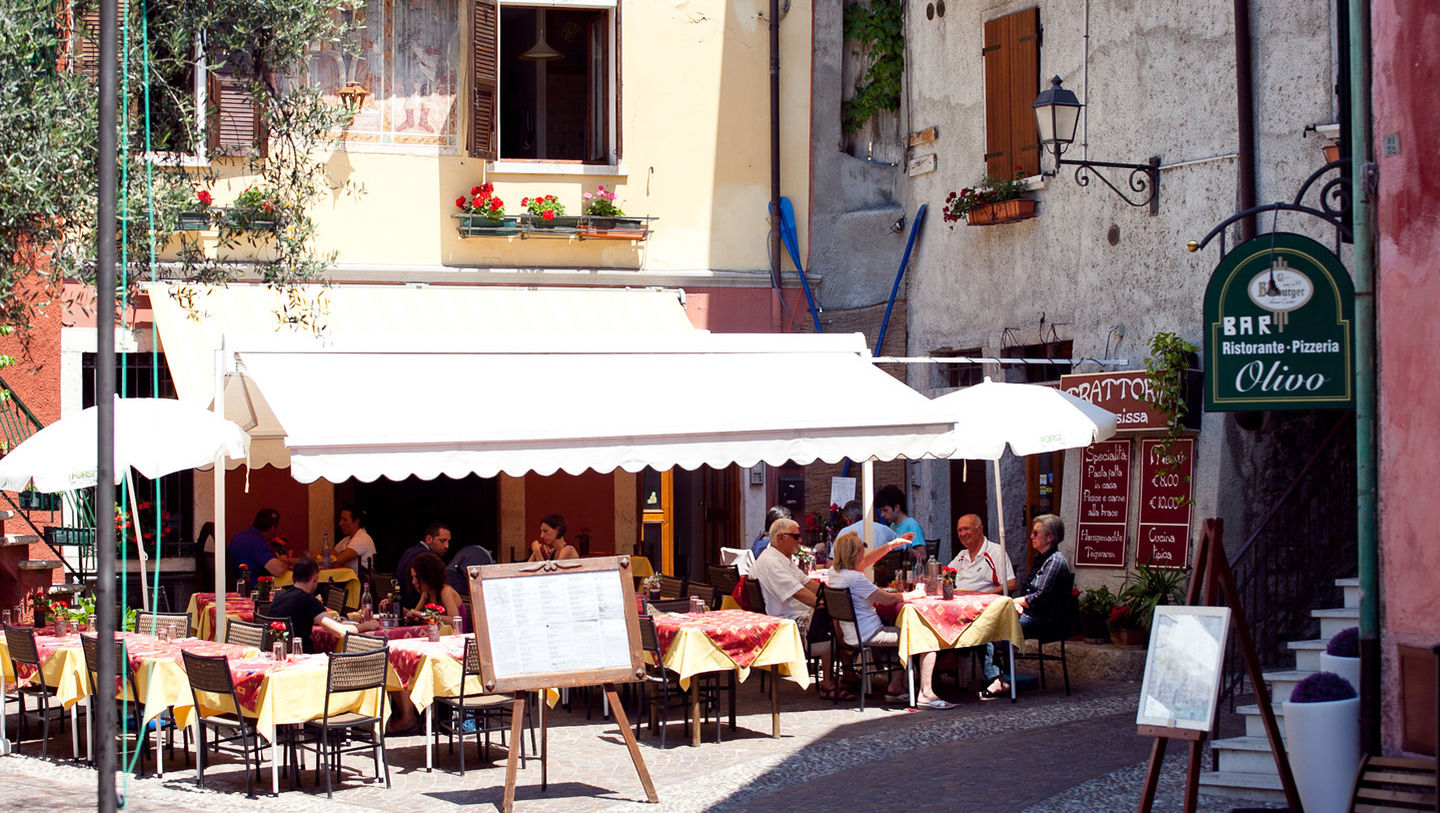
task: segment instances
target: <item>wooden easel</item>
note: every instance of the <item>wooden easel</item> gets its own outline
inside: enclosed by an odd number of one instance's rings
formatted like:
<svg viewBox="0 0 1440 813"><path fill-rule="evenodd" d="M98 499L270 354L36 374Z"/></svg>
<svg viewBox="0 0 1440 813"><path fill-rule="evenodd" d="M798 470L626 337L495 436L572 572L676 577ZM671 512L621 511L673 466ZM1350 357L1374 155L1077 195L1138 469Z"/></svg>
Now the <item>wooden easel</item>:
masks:
<svg viewBox="0 0 1440 813"><path fill-rule="evenodd" d="M469 568L473 620L484 688L487 693L517 692L512 710L502 813L513 812L523 720L527 701L525 692L601 684L649 802L658 803L659 799L616 690L616 683L641 679L645 675L634 590L627 556L483 566ZM512 643L514 628L502 621L502 628L494 628L485 598L487 579L497 591L496 580L504 581L508 587L522 585L533 576L590 577L605 573L618 573L616 582L599 593L614 589L609 605L617 610L608 618L616 624L623 620L626 632L626 657L608 667L597 669L562 665L548 671L500 674L492 645L499 639ZM541 790L548 790L548 721L541 701ZM558 614L565 608L550 606L545 609ZM583 623L583 617L573 623Z"/></svg>
<svg viewBox="0 0 1440 813"><path fill-rule="evenodd" d="M1205 519L1185 604L1215 606L1222 596L1231 611L1237 644L1244 659L1287 802L1292 811L1302 808L1283 742L1230 567L1222 546L1223 522L1220 518ZM1189 744L1183 812L1192 813L1196 810L1203 744L1208 732L1162 726L1140 725L1137 733L1155 738L1138 812L1149 813L1153 807L1161 769L1169 739L1187 740Z"/></svg>

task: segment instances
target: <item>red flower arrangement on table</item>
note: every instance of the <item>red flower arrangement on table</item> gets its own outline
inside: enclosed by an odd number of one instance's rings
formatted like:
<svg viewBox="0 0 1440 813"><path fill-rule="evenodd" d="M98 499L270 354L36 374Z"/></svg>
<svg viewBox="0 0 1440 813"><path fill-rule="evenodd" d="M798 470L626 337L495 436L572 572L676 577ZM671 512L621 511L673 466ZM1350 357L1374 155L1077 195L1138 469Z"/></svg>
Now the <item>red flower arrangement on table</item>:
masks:
<svg viewBox="0 0 1440 813"><path fill-rule="evenodd" d="M944 566L941 570L941 576L942 582L949 585L954 588L958 574L955 568L948 566Z"/></svg>
<svg viewBox="0 0 1440 813"><path fill-rule="evenodd" d="M288 641L290 634L290 630L287 624L282 621L272 621L269 625L273 639L283 642Z"/></svg>
<svg viewBox="0 0 1440 813"><path fill-rule="evenodd" d="M428 624L438 624L440 618L445 614L446 610L444 606L432 603L428 603L422 608L421 612Z"/></svg>

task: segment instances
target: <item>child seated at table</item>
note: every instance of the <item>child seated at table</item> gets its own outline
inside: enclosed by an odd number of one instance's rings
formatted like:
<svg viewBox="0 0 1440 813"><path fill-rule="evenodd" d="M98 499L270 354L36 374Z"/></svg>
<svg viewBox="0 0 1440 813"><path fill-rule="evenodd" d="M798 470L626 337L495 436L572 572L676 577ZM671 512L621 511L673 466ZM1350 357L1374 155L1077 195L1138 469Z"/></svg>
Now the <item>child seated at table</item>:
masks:
<svg viewBox="0 0 1440 813"><path fill-rule="evenodd" d="M829 587L849 590L858 632L845 622L839 624L846 643L853 646L860 642L870 646L888 647L899 646L899 627L883 625L875 609L876 605L901 605L906 597L919 597L925 595L922 589L906 595L891 593L880 589L856 568L864 553L864 544L856 533L848 531L835 540L834 555L827 581ZM940 698L934 693L932 679L936 655L933 651L920 654L921 689L915 701L919 708L942 709L952 708L953 704ZM886 690L887 700L894 701L907 696L903 672L896 671L893 675Z"/></svg>

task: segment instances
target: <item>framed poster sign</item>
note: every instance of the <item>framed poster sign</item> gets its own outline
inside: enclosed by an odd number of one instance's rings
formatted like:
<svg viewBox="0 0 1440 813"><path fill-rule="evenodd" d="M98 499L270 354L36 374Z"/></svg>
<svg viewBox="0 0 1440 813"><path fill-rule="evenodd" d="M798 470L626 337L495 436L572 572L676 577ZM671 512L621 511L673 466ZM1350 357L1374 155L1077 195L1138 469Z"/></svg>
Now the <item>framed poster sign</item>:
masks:
<svg viewBox="0 0 1440 813"><path fill-rule="evenodd" d="M1194 441L1191 437L1171 440L1168 455L1162 453L1163 441L1156 439L1141 440L1140 483L1140 498L1136 561L1140 564L1167 567L1185 567L1189 561Z"/></svg>
<svg viewBox="0 0 1440 813"><path fill-rule="evenodd" d="M1096 443L1082 450L1079 497L1080 501L1077 531L1076 566L1125 567L1130 494L1131 444L1129 440Z"/></svg>
<svg viewBox="0 0 1440 813"><path fill-rule="evenodd" d="M1137 725L1208 732L1213 729L1230 618L1230 609L1226 607L1164 605L1156 607L1153 620L1136 721Z"/></svg>
<svg viewBox="0 0 1440 813"><path fill-rule="evenodd" d="M487 692L505 692L631 681L644 674L634 590L627 555L597 558L480 566L470 568L472 609L483 683Z"/></svg>

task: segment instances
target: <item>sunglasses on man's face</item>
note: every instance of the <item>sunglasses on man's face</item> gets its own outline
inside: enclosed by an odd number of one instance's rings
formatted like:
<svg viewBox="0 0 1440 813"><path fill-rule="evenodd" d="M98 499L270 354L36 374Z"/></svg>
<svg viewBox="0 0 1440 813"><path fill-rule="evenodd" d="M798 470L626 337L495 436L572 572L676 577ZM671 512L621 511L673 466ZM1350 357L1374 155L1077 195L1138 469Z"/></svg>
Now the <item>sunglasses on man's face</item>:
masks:
<svg viewBox="0 0 1440 813"><path fill-rule="evenodd" d="M784 537L792 538L797 540L802 538L799 533L784 532L778 535Z"/></svg>

